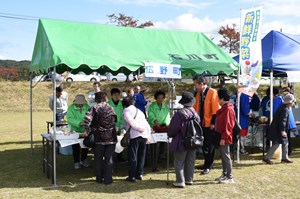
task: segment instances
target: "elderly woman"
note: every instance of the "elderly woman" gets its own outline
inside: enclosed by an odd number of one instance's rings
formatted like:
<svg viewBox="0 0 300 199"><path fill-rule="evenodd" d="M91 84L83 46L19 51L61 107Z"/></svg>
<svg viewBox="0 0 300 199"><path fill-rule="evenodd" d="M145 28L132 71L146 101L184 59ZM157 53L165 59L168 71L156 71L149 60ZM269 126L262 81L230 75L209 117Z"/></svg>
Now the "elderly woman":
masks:
<svg viewBox="0 0 300 199"><path fill-rule="evenodd" d="M85 96L81 94L77 94L79 95L76 95L73 104L69 106L66 117L67 117L67 122L71 127L71 131L74 132L81 133L85 133L85 129L82 123L83 120L86 114L86 113L89 109L90 108L85 99ZM75 144L71 146L73 150L74 168L76 169L80 169L82 165L83 166L85 167L89 167L89 162L88 164L87 157L88 149L85 148L81 149L81 160L80 157L80 146L79 144Z"/></svg>
<svg viewBox="0 0 300 199"><path fill-rule="evenodd" d="M94 159L95 165L96 182L100 183L104 182L104 184L111 184L113 181L112 177L113 169L113 156L115 148L117 141L117 136L115 127L116 119L116 114L114 110L108 103L108 95L104 92L96 92L95 95L95 101L98 103L88 111L86 115L84 120L84 124L87 128L88 125L90 129L90 133L94 133L95 137Z"/></svg>
<svg viewBox="0 0 300 199"><path fill-rule="evenodd" d="M165 92L159 90L155 92L154 97L156 101L149 106L148 111L148 120L150 125L156 133L166 132L170 122L170 110L166 103L164 102L165 98ZM164 143L159 143L159 158L162 159L165 151L165 147L167 145ZM154 159L153 171L157 171L157 165L156 148L156 144L155 144L151 147L155 147L153 149L155 160Z"/></svg>
<svg viewBox="0 0 300 199"><path fill-rule="evenodd" d="M134 101L132 97L125 97L122 102L123 108L124 108L123 115L124 123L127 130L130 128L130 144L128 149L129 151L129 176L125 179L130 182L136 182L137 179L142 181L144 170L144 165L146 153L146 144L150 136L151 131L148 123L143 112L134 106L133 103Z"/></svg>
<svg viewBox="0 0 300 199"><path fill-rule="evenodd" d="M195 99L193 94L189 92L183 92L182 97L179 103L185 107L176 112L172 118L168 130L168 136L173 138L171 143L170 150L174 152L174 164L176 176L176 182L173 183L173 186L183 188L187 185L192 185L193 183L194 168L196 156L196 150L188 150L183 143L183 139L185 135L187 130L187 126L189 119L195 116L196 121L200 123L200 119L199 116L194 109L193 106L195 102Z"/></svg>
<svg viewBox="0 0 300 199"><path fill-rule="evenodd" d="M280 144L282 144L282 157L281 162L284 163L293 163L293 161L288 158L288 144L287 132L289 128L289 108L294 105L295 100L294 96L291 94L285 94L283 104L279 107L275 113L274 117L270 126L268 136L270 141L272 141L272 145L266 155L263 159L263 163L264 162L268 164L274 164L274 163L271 159L275 151L276 151Z"/></svg>

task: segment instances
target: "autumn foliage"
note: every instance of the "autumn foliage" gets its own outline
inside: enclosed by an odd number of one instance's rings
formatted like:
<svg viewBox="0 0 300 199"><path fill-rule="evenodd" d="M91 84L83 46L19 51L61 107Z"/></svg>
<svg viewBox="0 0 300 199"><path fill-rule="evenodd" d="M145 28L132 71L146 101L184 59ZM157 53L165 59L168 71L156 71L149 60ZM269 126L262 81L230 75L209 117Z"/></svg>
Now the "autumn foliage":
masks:
<svg viewBox="0 0 300 199"><path fill-rule="evenodd" d="M229 25L223 26L221 26L218 32L221 36L222 34L222 40L220 40L218 46L222 47L221 48L229 50L229 54L230 53L238 54L239 52L240 38L240 34L237 30L236 28L236 24L232 24L231 28Z"/></svg>
<svg viewBox="0 0 300 199"><path fill-rule="evenodd" d="M107 16L109 19L109 23L116 24L118 26L131 27L142 28L154 26L153 22L151 21L147 21L143 23L139 24L137 23L140 21L135 19L131 16L126 16L125 14L119 13L118 17L116 14L107 15Z"/></svg>
<svg viewBox="0 0 300 199"><path fill-rule="evenodd" d="M12 80L14 81L19 80L20 76L20 70L18 68L14 67L0 67L0 77L5 80Z"/></svg>

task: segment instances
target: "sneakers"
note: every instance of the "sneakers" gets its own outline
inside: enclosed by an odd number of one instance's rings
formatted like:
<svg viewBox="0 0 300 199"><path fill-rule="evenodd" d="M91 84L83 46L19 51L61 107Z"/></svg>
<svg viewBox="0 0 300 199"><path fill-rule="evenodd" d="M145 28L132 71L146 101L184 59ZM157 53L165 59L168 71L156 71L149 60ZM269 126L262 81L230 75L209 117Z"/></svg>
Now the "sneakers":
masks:
<svg viewBox="0 0 300 199"><path fill-rule="evenodd" d="M143 179L143 175L140 175L138 176L134 179L142 181Z"/></svg>
<svg viewBox="0 0 300 199"><path fill-rule="evenodd" d="M282 158L281 163L293 163L293 161L289 159L283 159Z"/></svg>
<svg viewBox="0 0 300 199"><path fill-rule="evenodd" d="M185 185L193 185L193 181L187 181L186 180Z"/></svg>
<svg viewBox="0 0 300 199"><path fill-rule="evenodd" d="M215 181L219 181L219 182L227 177L226 176L223 172L222 175L217 178L215 178Z"/></svg>
<svg viewBox="0 0 300 199"><path fill-rule="evenodd" d="M219 181L219 183L224 184L230 183L234 183L234 181L232 177L226 177L222 179Z"/></svg>
<svg viewBox="0 0 300 199"><path fill-rule="evenodd" d="M173 186L179 188L184 188L185 187L185 183L179 183L175 182L174 181Z"/></svg>
<svg viewBox="0 0 300 199"><path fill-rule="evenodd" d="M76 170L81 168L81 166L79 162L75 162L77 163L74 163L74 169L76 169Z"/></svg>
<svg viewBox="0 0 300 199"><path fill-rule="evenodd" d="M211 169L204 169L201 173L201 175L204 175L209 174L210 170Z"/></svg>
<svg viewBox="0 0 300 199"><path fill-rule="evenodd" d="M267 164L273 165L274 163L274 162L267 158L263 158L263 162L265 162Z"/></svg>
<svg viewBox="0 0 300 199"><path fill-rule="evenodd" d="M87 159L83 161L80 161L80 165L82 165L84 167L89 167L90 165L87 160Z"/></svg>
<svg viewBox="0 0 300 199"><path fill-rule="evenodd" d="M134 183L136 182L136 179L134 178L129 178L128 176L125 180L129 182Z"/></svg>
<svg viewBox="0 0 300 199"><path fill-rule="evenodd" d="M240 154L245 155L249 154L248 153L248 152L242 149L240 150Z"/></svg>

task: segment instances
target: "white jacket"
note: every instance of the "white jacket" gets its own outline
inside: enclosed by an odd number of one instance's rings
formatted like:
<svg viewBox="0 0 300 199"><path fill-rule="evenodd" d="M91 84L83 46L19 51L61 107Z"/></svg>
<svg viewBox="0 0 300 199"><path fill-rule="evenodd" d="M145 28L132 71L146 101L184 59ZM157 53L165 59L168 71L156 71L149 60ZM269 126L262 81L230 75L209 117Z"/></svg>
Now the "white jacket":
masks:
<svg viewBox="0 0 300 199"><path fill-rule="evenodd" d="M150 138L151 133L151 129L150 126L147 121L143 112L142 112L134 106L132 105L130 105L130 106L124 109L122 116L123 117L126 130L128 130L131 125L130 136L131 139L136 138L140 136L144 138ZM134 119L136 112L137 111L138 111L135 119Z"/></svg>

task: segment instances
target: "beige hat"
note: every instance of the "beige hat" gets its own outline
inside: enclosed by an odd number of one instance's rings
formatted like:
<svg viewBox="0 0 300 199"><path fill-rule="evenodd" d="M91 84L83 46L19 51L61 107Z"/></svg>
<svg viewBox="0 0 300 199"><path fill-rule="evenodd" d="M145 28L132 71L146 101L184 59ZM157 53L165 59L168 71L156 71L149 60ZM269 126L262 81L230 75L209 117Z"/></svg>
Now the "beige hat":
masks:
<svg viewBox="0 0 300 199"><path fill-rule="evenodd" d="M296 101L293 95L291 94L287 94L284 96L284 100L283 103L286 104L290 104L295 102Z"/></svg>
<svg viewBox="0 0 300 199"><path fill-rule="evenodd" d="M142 85L140 88L140 92L146 91L148 88L146 86Z"/></svg>
<svg viewBox="0 0 300 199"><path fill-rule="evenodd" d="M85 104L88 102L85 100L85 96L83 94L79 94L75 96L75 98L74 103L77 104Z"/></svg>

